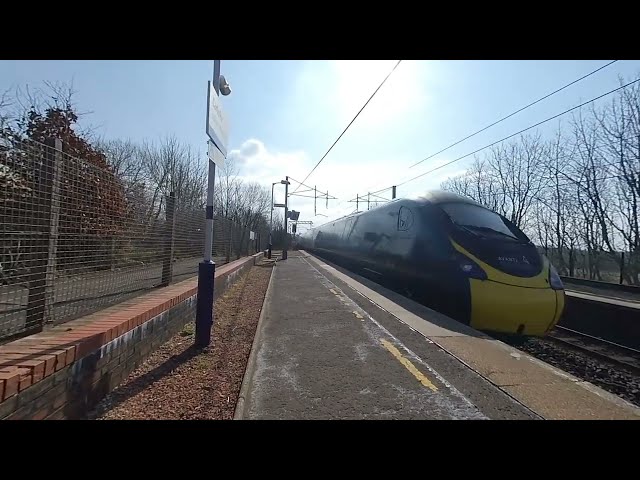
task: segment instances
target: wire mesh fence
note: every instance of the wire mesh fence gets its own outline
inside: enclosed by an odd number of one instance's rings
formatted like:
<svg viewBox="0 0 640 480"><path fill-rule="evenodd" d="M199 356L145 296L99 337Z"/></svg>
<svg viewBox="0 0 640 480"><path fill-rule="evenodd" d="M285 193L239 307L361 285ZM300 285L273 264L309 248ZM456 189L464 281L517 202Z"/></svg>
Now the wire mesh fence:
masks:
<svg viewBox="0 0 640 480"><path fill-rule="evenodd" d="M59 139L43 144L0 135L0 342L42 330L44 326L63 323L141 294L146 291L195 276L203 256L205 219L205 208L187 204L171 192L163 194L142 184L131 185L117 177L107 163L98 158L80 159L67 154ZM214 223L213 259L216 263L223 264L266 248L268 234L264 231L253 232L224 218L215 218Z"/></svg>
<svg viewBox="0 0 640 480"><path fill-rule="evenodd" d="M640 285L640 255L627 252L618 252L612 253L593 249L589 251L576 248L572 249L564 248L538 247L539 251L546 255L561 275L575 278L600 281L610 283Z"/></svg>

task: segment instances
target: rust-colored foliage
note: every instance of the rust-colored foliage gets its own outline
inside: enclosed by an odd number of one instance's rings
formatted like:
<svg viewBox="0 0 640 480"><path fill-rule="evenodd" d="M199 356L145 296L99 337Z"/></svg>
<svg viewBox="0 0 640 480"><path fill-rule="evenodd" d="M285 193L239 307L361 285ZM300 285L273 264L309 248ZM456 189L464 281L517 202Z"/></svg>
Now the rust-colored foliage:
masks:
<svg viewBox="0 0 640 480"><path fill-rule="evenodd" d="M62 199L61 203L60 234L76 234L96 236L112 236L121 233L127 208L123 187L114 174L104 154L93 147L88 141L77 134L73 128L78 118L72 107L68 105L64 108L48 108L43 116L32 109L29 113L26 134L29 139L43 143L49 138L61 138L64 154L61 181L61 189Z"/></svg>
<svg viewBox="0 0 640 480"><path fill-rule="evenodd" d="M73 130L78 118L73 108L69 105L63 108L51 107L40 114L34 107L17 126L23 128L23 135L10 128L2 129L0 140L0 234L0 283L15 283L24 280L29 272L28 254L34 252L31 242L40 232L43 226L37 219L47 215L48 201L41 190L46 183L36 182L43 173L52 181L54 172L48 161L46 171L40 171L40 163L51 158L52 148L43 146L50 138L62 139L63 155L60 165L60 207L58 221L57 269L75 272L109 268L117 247L117 238L126 230L125 219L128 210L123 185L114 173L103 153L92 146L88 140Z"/></svg>

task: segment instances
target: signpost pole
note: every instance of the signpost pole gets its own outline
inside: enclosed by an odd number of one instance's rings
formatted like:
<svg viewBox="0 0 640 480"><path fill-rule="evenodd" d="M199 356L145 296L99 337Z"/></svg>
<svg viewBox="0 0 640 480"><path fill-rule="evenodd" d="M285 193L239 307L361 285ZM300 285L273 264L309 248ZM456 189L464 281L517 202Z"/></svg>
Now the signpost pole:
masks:
<svg viewBox="0 0 640 480"><path fill-rule="evenodd" d="M287 248L288 246L288 186L289 182L288 180L288 176L284 179L286 180L285 187L285 208L284 206L285 214L285 222L284 235L285 233L284 241L284 245L282 255L282 260L286 260L288 256Z"/></svg>
<svg viewBox="0 0 640 480"><path fill-rule="evenodd" d="M195 346L200 347L206 347L210 345L211 339L211 330L213 323L213 310L215 267L215 263L212 258L214 223L213 207L215 179L216 161L222 165L226 156L226 138L225 123L222 111L218 105L217 99L220 89L220 60L214 60L214 78L208 92L207 119L207 133L210 139L208 154L209 159L208 168L208 178L206 212L206 220L204 254L203 261L199 264L195 335ZM212 127L212 118L216 119L217 125Z"/></svg>
<svg viewBox="0 0 640 480"><path fill-rule="evenodd" d="M273 211L274 207L273 202L274 191L274 187L276 183L272 183L271 203L270 214L269 240L268 247L268 259L272 259L272 236L273 216Z"/></svg>

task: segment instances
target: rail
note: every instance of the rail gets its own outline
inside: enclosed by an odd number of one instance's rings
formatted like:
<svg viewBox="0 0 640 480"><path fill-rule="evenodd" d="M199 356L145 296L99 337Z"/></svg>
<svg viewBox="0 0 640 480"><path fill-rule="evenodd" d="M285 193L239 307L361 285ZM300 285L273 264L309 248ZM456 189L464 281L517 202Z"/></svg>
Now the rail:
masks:
<svg viewBox="0 0 640 480"><path fill-rule="evenodd" d="M575 277L561 276L562 281L565 283L571 283L577 285L589 286L597 288L616 291L620 292L621 291L628 293L636 294L640 296L640 286L622 284L602 281L596 280L592 280Z"/></svg>
<svg viewBox="0 0 640 480"><path fill-rule="evenodd" d="M581 351L590 355L628 369L636 374L640 374L640 350L635 349L628 347L594 336L565 327L560 326L556 326L554 330L550 332L547 338L555 342L574 349Z"/></svg>

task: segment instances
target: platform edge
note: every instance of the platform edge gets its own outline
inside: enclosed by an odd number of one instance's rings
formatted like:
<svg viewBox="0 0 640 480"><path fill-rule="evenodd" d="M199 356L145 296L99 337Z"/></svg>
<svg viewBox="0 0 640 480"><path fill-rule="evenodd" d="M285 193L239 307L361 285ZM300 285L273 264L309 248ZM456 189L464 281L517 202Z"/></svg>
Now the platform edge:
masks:
<svg viewBox="0 0 640 480"><path fill-rule="evenodd" d="M272 267L268 284L263 301L260 314L245 371L234 413L233 420L242 420L244 416L244 411L245 401L248 394L252 376L255 369L257 354L259 347L258 345L262 336L262 329L264 322L265 313L267 304L272 288L274 273L277 264L277 260Z"/></svg>

